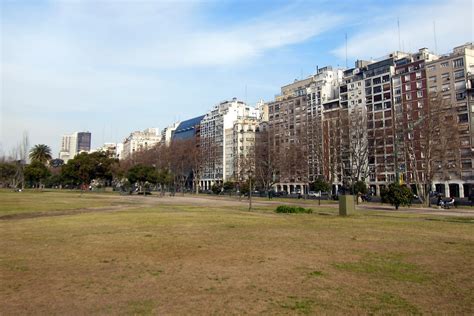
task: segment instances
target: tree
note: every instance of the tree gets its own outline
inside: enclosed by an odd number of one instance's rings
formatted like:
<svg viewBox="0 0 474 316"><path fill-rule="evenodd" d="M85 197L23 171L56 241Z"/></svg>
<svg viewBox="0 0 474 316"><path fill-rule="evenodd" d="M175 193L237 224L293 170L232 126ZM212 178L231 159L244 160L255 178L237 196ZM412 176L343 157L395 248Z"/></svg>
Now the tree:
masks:
<svg viewBox="0 0 474 316"><path fill-rule="evenodd" d="M93 179L106 181L106 185L111 183L113 176L112 171L115 164L117 164L117 159L109 158L105 152L95 152L90 154L86 153L81 153L69 161L61 167L61 174L64 180L65 184L80 185L84 186L90 184Z"/></svg>
<svg viewBox="0 0 474 316"><path fill-rule="evenodd" d="M224 182L222 187L224 191L225 192L231 194L232 192L235 188L235 183L231 181L228 181Z"/></svg>
<svg viewBox="0 0 474 316"><path fill-rule="evenodd" d="M368 192L367 183L366 185L365 181L358 181L354 183L353 187L354 191L353 194L359 194L357 193L366 194Z"/></svg>
<svg viewBox="0 0 474 316"><path fill-rule="evenodd" d="M329 192L331 189L331 185L322 179L321 178L317 178L314 182L310 183L310 189L311 191L320 192L318 191L325 192Z"/></svg>
<svg viewBox="0 0 474 316"><path fill-rule="evenodd" d="M274 146L271 146L270 142L268 129L266 123L262 123L256 133L255 148L255 172L256 184L267 192L270 191L279 178L278 175L278 156Z"/></svg>
<svg viewBox="0 0 474 316"><path fill-rule="evenodd" d="M51 151L50 147L44 144L37 144L30 150L29 154L29 158L33 161L39 161L39 162L44 164L51 160L52 158Z"/></svg>
<svg viewBox="0 0 474 316"><path fill-rule="evenodd" d="M424 203L429 203L429 193L435 179L448 180L453 177L461 177L461 157L460 142L458 128L458 114L457 110L449 100L445 100L439 94L430 94L426 104L419 111L419 115L417 120L412 120L405 124L402 122L403 116L397 123L397 138L403 140L403 144L396 143L401 147L400 153L403 153L402 161L406 160L406 176L403 180L416 186L418 196Z"/></svg>
<svg viewBox="0 0 474 316"><path fill-rule="evenodd" d="M48 169L43 163L38 160L34 160L31 164L27 165L24 172L25 180L31 185L29 186L41 188L42 184L42 181L48 178L51 174L51 173Z"/></svg>
<svg viewBox="0 0 474 316"><path fill-rule="evenodd" d="M391 183L388 188L381 192L382 201L387 202L395 206L396 210L398 210L399 206L410 206L412 201L413 195L412 191L406 186L398 183Z"/></svg>
<svg viewBox="0 0 474 316"><path fill-rule="evenodd" d="M14 185L16 172L17 168L15 164L11 162L3 161L5 162L0 162L0 187L10 187Z"/></svg>
<svg viewBox="0 0 474 316"><path fill-rule="evenodd" d="M155 168L141 164L137 164L130 169L127 174L127 177L130 182L138 184L139 192L142 192L144 186L147 182L152 184L156 184L159 180L159 176Z"/></svg>

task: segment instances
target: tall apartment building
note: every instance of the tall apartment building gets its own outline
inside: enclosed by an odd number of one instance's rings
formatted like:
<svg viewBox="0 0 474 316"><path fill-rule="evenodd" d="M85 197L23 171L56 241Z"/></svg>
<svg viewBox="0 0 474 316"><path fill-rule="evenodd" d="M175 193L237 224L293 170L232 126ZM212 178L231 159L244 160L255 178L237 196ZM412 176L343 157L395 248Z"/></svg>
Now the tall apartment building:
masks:
<svg viewBox="0 0 474 316"><path fill-rule="evenodd" d="M474 138L474 100L472 88L472 75L474 71L474 46L472 42L455 48L452 53L445 55L434 61L426 63L426 76L428 80L428 90L430 101L434 104L440 103L440 110L451 128L445 131L450 134L445 144L438 142L440 148L446 147L447 155L443 157L437 157L434 183L436 191L444 193L446 196L463 197L473 192L474 174L473 168ZM457 146L451 147L454 143Z"/></svg>
<svg viewBox="0 0 474 316"><path fill-rule="evenodd" d="M251 134L255 132L251 127L250 120L259 117L259 112L241 101L234 98L230 101L224 101L217 105L209 112L203 118L200 125L200 144L202 157L202 161L200 183L200 187L205 190L209 190L215 184L221 184L226 181L233 179L235 175L235 161L236 154L239 158L241 153L245 153L245 148L241 151L234 152L234 141L239 142L241 138L234 136L235 127L240 134L241 129L245 135L245 140L249 142L244 146L254 146L250 142Z"/></svg>
<svg viewBox="0 0 474 316"><path fill-rule="evenodd" d="M149 149L154 146L160 142L162 138L158 128L149 128L142 131L136 131L131 133L123 142L123 146L122 155L121 159L126 159L132 157L135 152Z"/></svg>
<svg viewBox="0 0 474 316"><path fill-rule="evenodd" d="M59 155L59 158L63 160L66 163L70 159L74 158L77 153L84 152L89 152L91 148L91 132L76 132L69 135L64 135L62 138L61 147Z"/></svg>
<svg viewBox="0 0 474 316"><path fill-rule="evenodd" d="M395 73L395 61L401 58L408 56L408 54L400 52L395 52L382 60L375 62L369 64L363 68L363 73L365 85L365 103L367 111L368 170L369 176L369 184L372 192L379 194L381 190L396 180L397 175L395 157L395 145L393 113L392 78Z"/></svg>
<svg viewBox="0 0 474 316"><path fill-rule="evenodd" d="M425 63L438 59L439 57L429 52L427 48L422 48L416 53L402 58L395 61L396 67L392 80L393 100L393 116L395 135L394 152L395 150L395 166L396 176L401 182L410 184L414 192L423 196L429 188L425 188L423 184L427 178L426 172L425 151L425 138L422 131L425 129L424 121L430 114L430 108Z"/></svg>
<svg viewBox="0 0 474 316"><path fill-rule="evenodd" d="M308 191L308 183L324 175L323 148L324 144L322 122L324 118L323 112L324 104L338 98L338 86L342 76L342 70L334 70L330 67L325 67L317 70L316 74L304 79L282 87L280 95L276 96L275 101L268 103L268 128L270 150L278 164L278 171L279 177L278 181L274 186L277 191L285 191L289 193L296 191L303 192Z"/></svg>
<svg viewBox="0 0 474 316"><path fill-rule="evenodd" d="M250 117L243 117L236 120L232 129L227 129L226 132L226 179L237 181L242 181L248 178L249 172L253 172L255 168L255 151L256 131L259 125L259 121L258 117L248 116Z"/></svg>

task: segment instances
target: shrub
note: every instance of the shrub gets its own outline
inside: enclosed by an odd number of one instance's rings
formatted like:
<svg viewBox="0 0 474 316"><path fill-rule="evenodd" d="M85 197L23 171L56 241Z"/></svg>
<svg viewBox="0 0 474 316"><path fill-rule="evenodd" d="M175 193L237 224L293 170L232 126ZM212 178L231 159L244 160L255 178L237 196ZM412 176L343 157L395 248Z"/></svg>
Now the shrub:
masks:
<svg viewBox="0 0 474 316"><path fill-rule="evenodd" d="M297 206L281 205L280 207L279 205L275 211L277 213L305 213L309 214L313 212L312 209L308 208L306 209L302 207Z"/></svg>
<svg viewBox="0 0 474 316"><path fill-rule="evenodd" d="M398 210L399 206L411 206L411 201L413 197L413 193L411 191L407 186L401 185L397 183L391 183L388 188L381 191L382 202L387 202L395 206L396 210Z"/></svg>

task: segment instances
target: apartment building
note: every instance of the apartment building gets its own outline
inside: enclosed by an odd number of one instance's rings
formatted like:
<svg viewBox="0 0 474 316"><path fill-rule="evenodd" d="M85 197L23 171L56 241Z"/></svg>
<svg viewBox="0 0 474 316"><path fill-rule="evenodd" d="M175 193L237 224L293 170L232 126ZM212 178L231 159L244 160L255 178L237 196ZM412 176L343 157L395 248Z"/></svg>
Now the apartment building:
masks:
<svg viewBox="0 0 474 316"><path fill-rule="evenodd" d="M395 150L393 112L392 77L395 73L395 61L409 55L402 52L395 52L379 61L370 63L362 69L365 83L365 103L367 111L367 127L368 171L369 177L368 181L372 192L379 194L382 189L386 187L391 183L395 182L398 172L395 167L396 165L395 159L396 155Z"/></svg>
<svg viewBox="0 0 474 316"><path fill-rule="evenodd" d="M249 119L256 119L260 116L258 110L235 98L231 99L233 100L221 102L205 115L200 124L200 145L202 157L200 187L205 190L210 190L214 184L221 184L227 180L231 180L235 173L235 165L234 160L236 156L240 156L240 153L245 153L245 149L239 152L234 152L234 147L241 147L233 144L235 140L239 141L240 138L233 135L236 128L239 133L243 130L245 139L255 138L254 134L255 130L250 128ZM239 129L239 123L242 128ZM245 145L250 147L250 144Z"/></svg>
<svg viewBox="0 0 474 316"><path fill-rule="evenodd" d="M170 145L174 133L180 124L180 122L176 122L164 128L161 133L161 144L168 146Z"/></svg>
<svg viewBox="0 0 474 316"><path fill-rule="evenodd" d="M305 79L296 81L281 88L281 94L275 97L275 101L268 103L268 133L270 150L278 164L278 182L273 186L277 191L296 192L308 192L308 183L325 174L329 172L329 164L323 162L323 148L324 144L323 137L324 104L338 99L339 94L338 87L342 77L342 71L329 67L318 68L315 74Z"/></svg>
<svg viewBox="0 0 474 316"><path fill-rule="evenodd" d="M474 46L472 42L467 44L454 48L452 53L445 55L434 61L426 63L426 75L428 79L428 90L430 101L434 104L440 103L440 107L445 120L451 127L445 131L450 135L445 144L439 143L440 148L446 147L447 156L443 157L439 156L435 164L436 169L433 188L447 196L460 197L468 196L472 192L474 180L473 164L474 140L473 120L474 110L474 100L472 92L472 75L474 71Z"/></svg>
<svg viewBox="0 0 474 316"><path fill-rule="evenodd" d="M121 159L127 159L132 157L135 152L146 150L151 148L156 145L160 142L162 138L158 128L149 128L142 131L136 131L131 133L123 142L123 146L122 155Z"/></svg>
<svg viewBox="0 0 474 316"><path fill-rule="evenodd" d="M416 53L402 58L395 61L396 66L395 73L392 78L393 102L393 113L395 136L394 151L395 149L395 164L396 178L402 183L407 183L411 185L412 191L423 196L430 189L424 184L428 181L426 156L430 155L426 153L426 142L428 139L424 134L425 119L430 115L430 107L428 95L428 90L425 64L438 58L439 57L429 52L427 48L422 48Z"/></svg>
<svg viewBox="0 0 474 316"><path fill-rule="evenodd" d="M91 132L75 132L69 135L65 135L62 137L61 146L59 157L61 159L66 163L70 159L74 158L78 153L83 152L89 152L91 148Z"/></svg>

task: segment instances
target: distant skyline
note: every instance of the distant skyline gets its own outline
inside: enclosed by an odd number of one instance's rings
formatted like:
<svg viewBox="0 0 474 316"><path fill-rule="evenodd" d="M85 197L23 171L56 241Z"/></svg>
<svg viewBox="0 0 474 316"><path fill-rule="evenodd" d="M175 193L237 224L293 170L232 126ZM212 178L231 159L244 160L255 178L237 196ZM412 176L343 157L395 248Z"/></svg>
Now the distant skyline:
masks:
<svg viewBox="0 0 474 316"><path fill-rule="evenodd" d="M281 86L314 73L316 68L328 65L344 68L346 64L346 50L345 37L347 33L347 64L352 67L356 59L376 59L396 50L414 52L423 46L438 54L448 53L453 47L473 40L473 8L471 0L435 1L385 1L369 0L338 2L326 1L213 1L186 0L182 1L78 1L1 1L1 47L0 154L8 155L13 147L20 142L24 131L28 132L31 146L41 143L50 146L57 158L62 135L78 131L91 131L93 149L107 142L120 142L133 131L153 127L162 129L177 120L184 120L204 114L219 102L236 97L253 105L261 99L270 102L279 91ZM398 35L397 19L400 25L400 42ZM437 34L435 48L434 25Z"/></svg>

